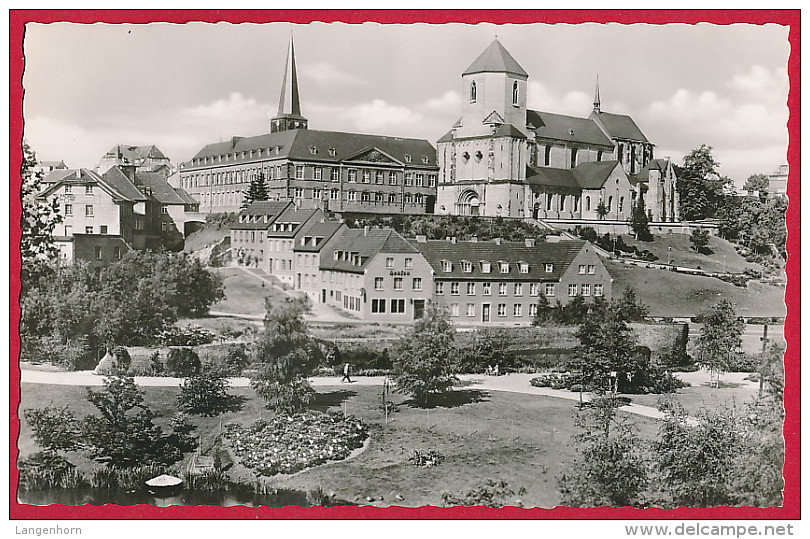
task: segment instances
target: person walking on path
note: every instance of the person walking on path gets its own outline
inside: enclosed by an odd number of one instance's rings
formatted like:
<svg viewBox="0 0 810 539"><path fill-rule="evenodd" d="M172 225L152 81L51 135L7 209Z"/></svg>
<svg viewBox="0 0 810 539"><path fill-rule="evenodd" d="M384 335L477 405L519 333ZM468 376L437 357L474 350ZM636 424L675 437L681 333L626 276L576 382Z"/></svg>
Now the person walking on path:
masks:
<svg viewBox="0 0 810 539"><path fill-rule="evenodd" d="M345 381L352 384L352 380L350 378L350 363L346 362L344 366L344 374L342 379L341 382Z"/></svg>

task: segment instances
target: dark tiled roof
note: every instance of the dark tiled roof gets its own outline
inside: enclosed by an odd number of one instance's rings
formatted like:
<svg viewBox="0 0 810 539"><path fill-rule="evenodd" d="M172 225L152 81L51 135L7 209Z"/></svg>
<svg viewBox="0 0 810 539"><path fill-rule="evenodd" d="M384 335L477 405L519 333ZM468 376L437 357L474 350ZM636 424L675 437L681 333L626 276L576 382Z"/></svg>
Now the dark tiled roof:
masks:
<svg viewBox="0 0 810 539"><path fill-rule="evenodd" d="M182 200L183 200L184 204L191 205L195 205L200 203L186 191L183 189L178 187L174 189L175 191Z"/></svg>
<svg viewBox="0 0 810 539"><path fill-rule="evenodd" d="M512 124L501 124L495 131L493 136L498 137L508 137L526 139L526 135L524 134Z"/></svg>
<svg viewBox="0 0 810 539"><path fill-rule="evenodd" d="M636 174L628 176L632 184L635 185L641 182L649 182L649 172L652 170L657 170L662 172L666 171L669 162L665 159L653 159L643 168Z"/></svg>
<svg viewBox="0 0 810 539"><path fill-rule="evenodd" d="M528 77L528 74L518 63L496 38L487 48L462 74L465 75L488 72L515 74L522 77Z"/></svg>
<svg viewBox="0 0 810 539"><path fill-rule="evenodd" d="M450 130L437 141L437 143L451 142L453 139L453 130Z"/></svg>
<svg viewBox="0 0 810 539"><path fill-rule="evenodd" d="M162 204L167 205L185 205L186 203L175 190L171 187L162 174L149 172L135 172L135 182L136 186L142 186L149 189L153 198Z"/></svg>
<svg viewBox="0 0 810 539"><path fill-rule="evenodd" d="M587 243L584 241L576 240L553 242L537 241L534 247L527 247L523 242L503 242L499 245L493 241L481 242L460 242L454 243L444 240L430 240L424 243L414 243L430 264L435 273L434 279L510 281L558 281L565 272L575 257ZM508 262L510 266L509 273L501 274L499 266L500 261ZM488 274L482 272L481 261L490 262L492 271ZM462 260L472 262L472 272L463 272ZM529 263L529 273L520 273L520 262ZM444 272L443 261L451 261L452 271ZM553 264L553 271L547 273L544 266L548 263Z"/></svg>
<svg viewBox="0 0 810 539"><path fill-rule="evenodd" d="M290 238L294 237L301 232L303 225L315 217L323 218L323 212L319 209L297 209L294 205L290 205L276 217L273 223L291 223L295 225L291 230L280 230L272 231L272 224L268 229L267 236L275 238Z"/></svg>
<svg viewBox="0 0 810 539"><path fill-rule="evenodd" d="M588 162L579 164L573 169L573 173L579 185L584 189L601 189L611 174L620 163L617 161L602 161L600 162Z"/></svg>
<svg viewBox="0 0 810 539"><path fill-rule="evenodd" d="M535 185L541 185L545 186L569 188L579 190L580 186L571 170L548 167L527 167L527 183Z"/></svg>
<svg viewBox="0 0 810 539"><path fill-rule="evenodd" d="M290 206L293 204L289 201L254 201L249 205L247 209L240 212L240 216L249 216L251 217L258 216L262 218L257 222L241 222L233 223L230 227L231 230L264 230L268 229L273 221ZM267 216L267 221L264 220L264 216Z"/></svg>
<svg viewBox="0 0 810 539"><path fill-rule="evenodd" d="M41 161L37 164L44 167L50 167L54 169L67 169L67 167L63 160L61 161Z"/></svg>
<svg viewBox="0 0 810 539"><path fill-rule="evenodd" d="M142 193L130 179L117 167L112 167L103 174L103 180L113 187L117 191L126 199L135 202L144 202L148 200L148 197Z"/></svg>
<svg viewBox="0 0 810 539"><path fill-rule="evenodd" d="M305 238L309 237L314 238L323 238L317 245L312 245L310 241L306 245L302 245L297 241L293 250L297 252L317 252L321 251L328 241L343 228L348 230L345 224L337 221L322 221L312 226L301 236Z"/></svg>
<svg viewBox="0 0 810 539"><path fill-rule="evenodd" d="M634 141L649 142L631 117L625 115L621 115L602 112L593 112L592 115L597 115L610 135L614 138L628 139Z"/></svg>
<svg viewBox="0 0 810 539"><path fill-rule="evenodd" d="M593 120L585 118L580 118L571 116L531 110L527 110L527 122L535 126L537 137L564 141L613 147L613 143Z"/></svg>
<svg viewBox="0 0 810 539"><path fill-rule="evenodd" d="M324 252L321 258L320 269L338 270L361 273L370 259L380 253L419 253L417 249L392 229L369 229L366 233L365 229L346 229L330 247L329 252ZM335 251L344 251L348 253L358 253L360 260L359 264L355 264L348 260L334 260Z"/></svg>
<svg viewBox="0 0 810 539"><path fill-rule="evenodd" d="M54 183L67 178L71 176L79 177L79 171L75 169L55 169L45 174L43 179L43 183Z"/></svg>
<svg viewBox="0 0 810 539"><path fill-rule="evenodd" d="M160 159L168 159L165 154L154 145L135 146L127 145L116 145L107 152L106 156L111 157L118 158L119 155L125 159L129 160L133 164L138 164L147 158Z"/></svg>
<svg viewBox="0 0 810 539"><path fill-rule="evenodd" d="M328 163L339 163L365 149L377 148L407 166L437 166L435 148L426 140L363 134L300 129L267 134L251 137L235 137L230 141L206 145L193 159L237 153L237 160L229 159L228 164L272 158L285 158L297 160L312 160ZM242 152L247 152L245 159L240 156ZM250 150L257 152L250 158ZM334 155L330 154L330 149L334 149ZM428 163L422 162L425 156ZM260 149L262 156L257 155ZM267 148L271 150L268 156Z"/></svg>

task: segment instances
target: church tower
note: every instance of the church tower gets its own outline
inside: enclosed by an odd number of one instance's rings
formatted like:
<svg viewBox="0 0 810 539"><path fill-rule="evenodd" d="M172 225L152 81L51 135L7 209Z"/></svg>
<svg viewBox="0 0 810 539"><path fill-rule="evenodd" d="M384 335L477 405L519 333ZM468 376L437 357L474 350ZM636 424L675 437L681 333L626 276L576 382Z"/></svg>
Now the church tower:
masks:
<svg viewBox="0 0 810 539"><path fill-rule="evenodd" d="M518 63L496 38L491 44L462 74L463 91L462 126L457 132L458 137L490 135L493 125L510 124L526 134L526 93L528 74Z"/></svg>
<svg viewBox="0 0 810 539"><path fill-rule="evenodd" d="M300 108L298 85L293 39L291 34L289 43L284 75L283 76L278 112L276 116L271 119L270 124L270 132L272 133L289 130L300 129L307 129L308 124L308 120L301 115Z"/></svg>

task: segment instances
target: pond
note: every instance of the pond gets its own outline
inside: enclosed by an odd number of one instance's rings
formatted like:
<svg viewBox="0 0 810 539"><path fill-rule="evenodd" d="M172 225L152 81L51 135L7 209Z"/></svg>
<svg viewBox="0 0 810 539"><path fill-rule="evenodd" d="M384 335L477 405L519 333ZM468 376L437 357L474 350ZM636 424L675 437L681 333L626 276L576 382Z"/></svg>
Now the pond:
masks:
<svg viewBox="0 0 810 539"><path fill-rule="evenodd" d="M48 505L52 504L73 505L81 505L85 504L96 505L113 504L125 506L143 504L167 507L172 505L189 506L203 505L230 506L243 505L249 507L266 506L270 507L297 506L310 506L305 491L283 490L268 494L257 494L247 489L241 489L237 491L215 492L180 490L157 496L146 489L134 491L127 491L123 489L81 488L62 489L19 490L18 497L20 503L32 505Z"/></svg>

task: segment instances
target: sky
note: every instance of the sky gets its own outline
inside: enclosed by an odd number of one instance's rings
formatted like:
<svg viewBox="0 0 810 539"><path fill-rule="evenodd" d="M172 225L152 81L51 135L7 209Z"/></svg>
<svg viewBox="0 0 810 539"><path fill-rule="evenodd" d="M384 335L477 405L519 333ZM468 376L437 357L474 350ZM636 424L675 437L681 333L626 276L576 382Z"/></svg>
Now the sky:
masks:
<svg viewBox="0 0 810 539"><path fill-rule="evenodd" d="M655 148L656 157L670 157L679 164L689 151L703 144L712 146L722 173L741 185L751 173L770 173L787 160L788 28L776 25L685 25L555 24L493 25L489 24L397 25L327 23L213 24L200 23L135 25L54 23L26 25L24 90L25 136L41 160L63 160L72 168L96 166L104 153L116 144L155 144L177 164L194 156L206 143L269 132L269 119L277 111L289 35L294 37L302 111L312 129L370 133L427 139L433 143L451 128L461 113L461 73L497 37L529 74L528 108L585 117L591 112L597 71L603 111L631 115Z"/></svg>

